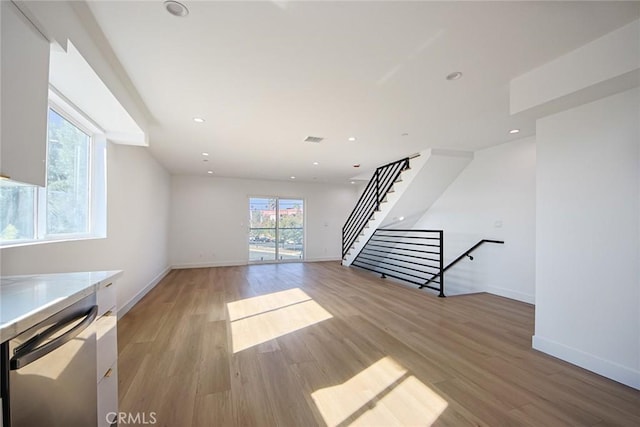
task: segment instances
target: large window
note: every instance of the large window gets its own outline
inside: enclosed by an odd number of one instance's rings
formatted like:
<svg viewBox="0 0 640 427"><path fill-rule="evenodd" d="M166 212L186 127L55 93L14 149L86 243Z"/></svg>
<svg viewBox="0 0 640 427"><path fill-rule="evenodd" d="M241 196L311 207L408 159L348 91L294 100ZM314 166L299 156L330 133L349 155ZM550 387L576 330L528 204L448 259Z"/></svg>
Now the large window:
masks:
<svg viewBox="0 0 640 427"><path fill-rule="evenodd" d="M0 187L0 243L4 246L33 243L39 241L49 241L95 237L102 237L104 233L104 213L98 214L100 210L105 211L104 195L105 184L104 167L105 146L104 141L97 141L94 137L96 131L89 126L80 124L82 117L78 112L69 113L69 109L53 106L49 109L48 124L46 177L46 187L42 188L5 182ZM74 120L74 115L81 120Z"/></svg>
<svg viewBox="0 0 640 427"><path fill-rule="evenodd" d="M304 201L300 199L292 199L259 197L249 199L250 228L249 233L249 260L254 262L285 261L302 260L304 256Z"/></svg>

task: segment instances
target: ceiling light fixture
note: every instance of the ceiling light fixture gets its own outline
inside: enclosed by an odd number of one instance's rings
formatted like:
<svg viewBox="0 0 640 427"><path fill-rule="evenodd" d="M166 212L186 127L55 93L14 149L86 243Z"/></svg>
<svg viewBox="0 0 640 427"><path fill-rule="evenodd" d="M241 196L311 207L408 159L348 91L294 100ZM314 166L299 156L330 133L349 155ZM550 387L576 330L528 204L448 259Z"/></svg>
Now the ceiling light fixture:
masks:
<svg viewBox="0 0 640 427"><path fill-rule="evenodd" d="M199 117L194 117L193 120L194 122L199 123L203 123L206 121L203 118Z"/></svg>
<svg viewBox="0 0 640 427"><path fill-rule="evenodd" d="M360 164L353 164L354 169L355 168L359 168L360 166Z"/></svg>
<svg viewBox="0 0 640 427"><path fill-rule="evenodd" d="M209 156L209 153L207 152L202 152L202 155L205 156Z"/></svg>
<svg viewBox="0 0 640 427"><path fill-rule="evenodd" d="M188 15L189 11L185 5L176 1L172 0L167 0L163 2L168 13L175 16L180 17L184 17Z"/></svg>
<svg viewBox="0 0 640 427"><path fill-rule="evenodd" d="M357 138L355 137L349 137L348 140L349 141L353 142L356 141Z"/></svg>
<svg viewBox="0 0 640 427"><path fill-rule="evenodd" d="M319 162L315 161L316 162L313 162L314 167L315 166L319 165Z"/></svg>
<svg viewBox="0 0 640 427"><path fill-rule="evenodd" d="M460 79L462 77L462 73L458 71L451 73L450 74L446 76L446 79L451 81Z"/></svg>
<svg viewBox="0 0 640 427"><path fill-rule="evenodd" d="M213 171L210 170L206 172L209 174L213 174Z"/></svg>
<svg viewBox="0 0 640 427"><path fill-rule="evenodd" d="M292 180L297 178L294 176L290 176L290 180L291 178Z"/></svg>
<svg viewBox="0 0 640 427"><path fill-rule="evenodd" d="M355 181L350 181L350 184L355 184Z"/></svg>
<svg viewBox="0 0 640 427"><path fill-rule="evenodd" d="M509 129L509 134L516 134L520 132L520 130L518 129L511 129L510 131Z"/></svg>

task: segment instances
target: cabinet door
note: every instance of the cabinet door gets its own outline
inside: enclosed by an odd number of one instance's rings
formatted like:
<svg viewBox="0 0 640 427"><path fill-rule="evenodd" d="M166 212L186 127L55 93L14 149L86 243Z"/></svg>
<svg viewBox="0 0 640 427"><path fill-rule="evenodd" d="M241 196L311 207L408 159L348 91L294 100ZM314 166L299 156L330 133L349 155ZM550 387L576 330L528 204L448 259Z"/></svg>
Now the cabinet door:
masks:
<svg viewBox="0 0 640 427"><path fill-rule="evenodd" d="M35 28L11 1L1 1L1 78L1 104L0 175L22 183L44 186L46 179L46 150L48 93L48 80L50 45L43 35Z"/></svg>

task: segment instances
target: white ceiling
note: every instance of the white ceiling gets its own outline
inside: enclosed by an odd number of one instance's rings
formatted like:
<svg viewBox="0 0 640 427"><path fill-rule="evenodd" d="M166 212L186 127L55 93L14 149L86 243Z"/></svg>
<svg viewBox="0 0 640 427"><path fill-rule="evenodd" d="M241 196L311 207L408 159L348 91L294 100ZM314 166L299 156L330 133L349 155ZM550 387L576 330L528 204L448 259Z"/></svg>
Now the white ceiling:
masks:
<svg viewBox="0 0 640 427"><path fill-rule="evenodd" d="M317 1L184 1L191 13L185 19L168 15L161 1L89 1L90 10L154 118L150 133L150 150L172 173L206 175L210 169L218 176L277 179L344 182L363 171L431 147L475 150L535 133L533 118L509 115L509 80L640 17L639 2L479 2ZM444 77L455 70L465 73L459 81L447 81ZM327 138L319 144L302 142L307 135ZM511 128L523 129L517 137L507 133ZM204 124L193 123L192 117L205 117ZM202 151L210 153L209 162L203 163ZM358 137L356 142L347 141L350 136ZM361 169L351 167L360 162Z"/></svg>

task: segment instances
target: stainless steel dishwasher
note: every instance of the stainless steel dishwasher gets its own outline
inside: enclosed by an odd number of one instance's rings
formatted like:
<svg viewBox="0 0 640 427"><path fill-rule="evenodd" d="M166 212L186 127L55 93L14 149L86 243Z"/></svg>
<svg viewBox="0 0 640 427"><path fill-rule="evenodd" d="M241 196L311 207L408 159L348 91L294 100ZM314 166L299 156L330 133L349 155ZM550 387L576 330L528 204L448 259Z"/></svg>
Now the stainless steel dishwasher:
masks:
<svg viewBox="0 0 640 427"><path fill-rule="evenodd" d="M96 353L95 319L97 312L96 298L93 294L59 312L2 345L3 373L7 394L4 398L5 420L9 421L9 427L33 427L38 426L63 427L89 427L97 425Z"/></svg>

